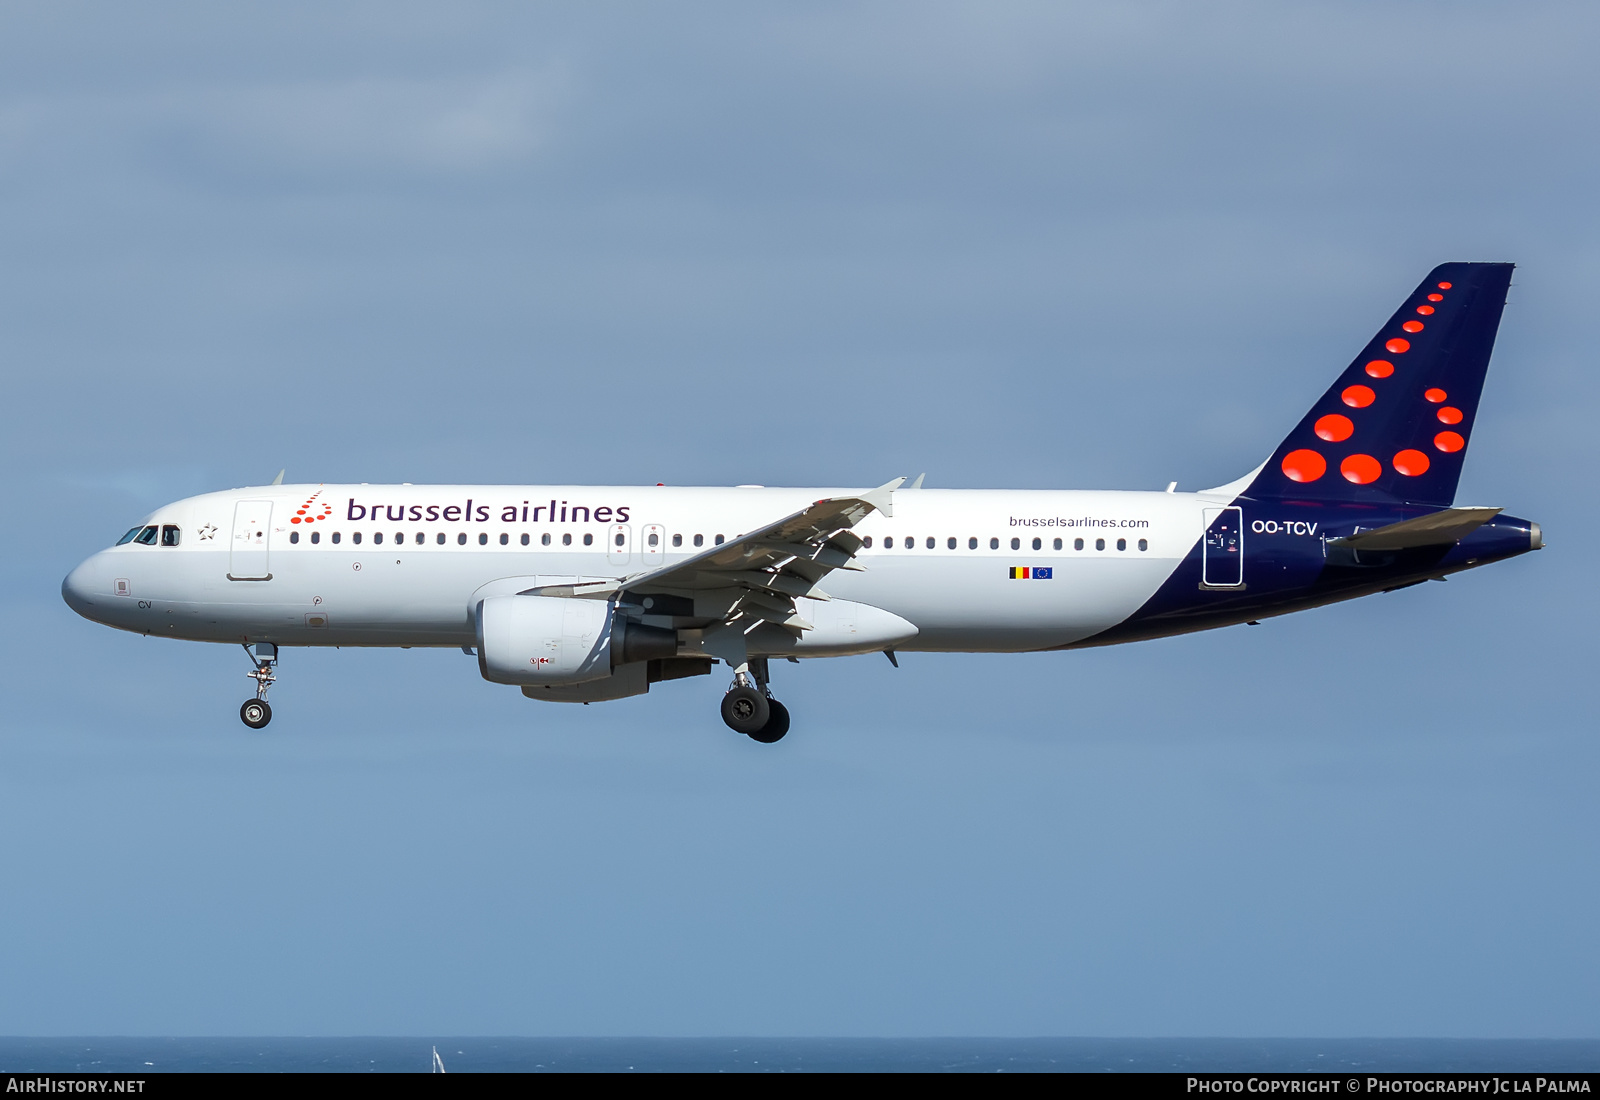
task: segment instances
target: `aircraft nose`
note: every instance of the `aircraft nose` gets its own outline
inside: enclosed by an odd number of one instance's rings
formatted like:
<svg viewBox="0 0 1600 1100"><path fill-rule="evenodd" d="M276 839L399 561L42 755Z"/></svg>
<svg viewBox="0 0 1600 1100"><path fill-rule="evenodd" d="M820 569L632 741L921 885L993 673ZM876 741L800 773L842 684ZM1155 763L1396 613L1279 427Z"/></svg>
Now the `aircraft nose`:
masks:
<svg viewBox="0 0 1600 1100"><path fill-rule="evenodd" d="M62 584L62 597L69 607L81 616L93 620L94 596L101 594L101 586L95 582L100 571L95 557L91 557L80 564L67 575Z"/></svg>

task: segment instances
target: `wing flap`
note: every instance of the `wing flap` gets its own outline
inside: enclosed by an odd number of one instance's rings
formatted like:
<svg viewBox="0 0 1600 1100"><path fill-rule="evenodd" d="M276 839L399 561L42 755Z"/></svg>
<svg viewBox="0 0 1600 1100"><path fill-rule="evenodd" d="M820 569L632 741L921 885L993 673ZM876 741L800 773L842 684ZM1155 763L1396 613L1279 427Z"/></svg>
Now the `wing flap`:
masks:
<svg viewBox="0 0 1600 1100"><path fill-rule="evenodd" d="M816 587L831 570L862 570L852 559L864 542L849 529L876 510L892 515L892 493L905 479L900 478L859 494L816 501L805 509L689 558L618 582L617 588L631 594L686 594L694 597L697 616L720 619L723 624L754 627L768 621L798 632L815 629L798 611L794 602L801 597L825 602L832 598ZM715 608L720 614L699 616Z"/></svg>

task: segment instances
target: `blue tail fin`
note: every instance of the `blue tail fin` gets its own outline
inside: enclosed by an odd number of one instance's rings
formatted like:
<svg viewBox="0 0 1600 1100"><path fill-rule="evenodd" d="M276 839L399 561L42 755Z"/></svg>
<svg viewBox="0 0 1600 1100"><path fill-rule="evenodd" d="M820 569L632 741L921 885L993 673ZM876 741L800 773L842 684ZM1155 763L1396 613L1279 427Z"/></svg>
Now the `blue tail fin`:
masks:
<svg viewBox="0 0 1600 1100"><path fill-rule="evenodd" d="M1430 273L1279 447L1243 495L1256 499L1276 499L1399 502L1445 507L1453 500L1514 266L1508 263L1447 263Z"/></svg>

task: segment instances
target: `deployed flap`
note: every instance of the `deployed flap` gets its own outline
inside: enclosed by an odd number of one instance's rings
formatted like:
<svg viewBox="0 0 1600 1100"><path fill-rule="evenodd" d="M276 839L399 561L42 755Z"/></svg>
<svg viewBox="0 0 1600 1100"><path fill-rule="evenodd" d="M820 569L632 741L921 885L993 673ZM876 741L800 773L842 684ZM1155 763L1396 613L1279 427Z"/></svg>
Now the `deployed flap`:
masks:
<svg viewBox="0 0 1600 1100"><path fill-rule="evenodd" d="M1445 510L1371 530L1360 531L1350 536L1332 541L1330 545L1347 546L1355 550L1387 551L1453 544L1495 517L1503 510L1499 508L1456 508Z"/></svg>
<svg viewBox="0 0 1600 1100"><path fill-rule="evenodd" d="M721 589L730 597L716 604L717 618L726 623L743 623L750 630L764 622L773 622L798 632L812 627L795 609L795 598L830 599L817 585L833 569L861 570L851 559L862 543L849 529L877 509L889 515L892 493L905 479L901 478L861 494L820 500L803 510L682 561L621 581L617 587L631 594L689 594ZM696 600L711 607L713 600Z"/></svg>

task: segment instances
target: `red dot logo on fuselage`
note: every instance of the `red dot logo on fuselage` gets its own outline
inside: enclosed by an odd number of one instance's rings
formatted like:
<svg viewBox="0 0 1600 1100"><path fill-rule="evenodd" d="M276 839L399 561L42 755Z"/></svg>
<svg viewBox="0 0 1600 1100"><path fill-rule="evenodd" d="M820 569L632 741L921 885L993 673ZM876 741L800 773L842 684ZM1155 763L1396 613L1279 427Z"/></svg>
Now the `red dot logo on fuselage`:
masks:
<svg viewBox="0 0 1600 1100"><path fill-rule="evenodd" d="M326 503L319 503L318 499L323 492L319 489L308 497L290 518L289 523L294 524L311 523L331 518L333 511L331 505Z"/></svg>

